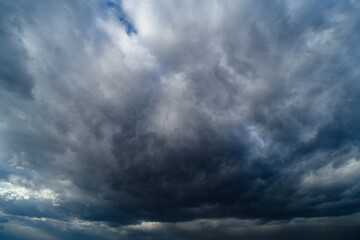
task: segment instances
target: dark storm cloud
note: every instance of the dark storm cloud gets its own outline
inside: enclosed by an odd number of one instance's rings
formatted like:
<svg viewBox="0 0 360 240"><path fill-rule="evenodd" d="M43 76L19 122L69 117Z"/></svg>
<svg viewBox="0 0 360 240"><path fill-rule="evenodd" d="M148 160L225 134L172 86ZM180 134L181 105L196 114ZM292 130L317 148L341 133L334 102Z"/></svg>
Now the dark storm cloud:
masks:
<svg viewBox="0 0 360 240"><path fill-rule="evenodd" d="M359 215L353 215L344 225L326 233L342 216L358 213L360 201L358 178L360 172L358 112L359 100L358 66L359 58L359 4L355 1L204 1L179 3L164 1L89 1L85 3L69 1L48 1L18 2L2 1L1 26L1 73L0 166L0 210L11 219L6 234L13 234L11 229L25 219L32 233L40 234L45 239L53 239L64 234L74 239L86 238L86 233L61 233L55 230L76 220L87 226L97 225L109 239L123 233L131 240L150 235L154 238L192 239L245 238L263 239L268 232L277 239L288 238L299 232L309 232L310 237L336 236L347 230L358 235L352 224ZM235 229L248 221L254 232L217 228L208 223L228 224L229 218ZM291 225L298 218L304 218L307 223ZM44 225L33 225L36 219L44 218ZM324 227L314 234L312 225ZM191 224L199 228L192 231Z"/></svg>
<svg viewBox="0 0 360 240"><path fill-rule="evenodd" d="M3 1L0 3L1 8L0 27L1 27L0 34L1 55L0 56L0 85L2 90L14 92L25 98L30 98L32 95L32 90L34 82L27 69L26 60L28 57L26 49L25 49L21 40L22 25L23 21L27 21L27 15L23 8L9 1Z"/></svg>

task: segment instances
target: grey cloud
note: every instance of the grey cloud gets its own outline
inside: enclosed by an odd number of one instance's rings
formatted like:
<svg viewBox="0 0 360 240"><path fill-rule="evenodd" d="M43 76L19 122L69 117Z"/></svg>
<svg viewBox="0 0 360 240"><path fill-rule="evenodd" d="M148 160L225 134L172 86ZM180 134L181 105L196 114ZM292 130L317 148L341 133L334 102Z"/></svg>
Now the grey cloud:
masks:
<svg viewBox="0 0 360 240"><path fill-rule="evenodd" d="M42 1L12 3L3 1L7 13L2 15L1 30L4 70L0 70L2 91L0 110L1 154L1 181L33 191L29 199L2 201L0 205L3 212L21 217L41 217L64 221L75 218L91 222L102 221L111 226L121 226L146 221L173 223L198 219L245 218L271 221L310 217L340 216L359 212L358 181L358 92L359 26L358 7L355 1L274 1L201 1L197 2L137 1L104 2ZM311 227L303 225L294 227L284 224L284 230L268 231L281 239L300 231L311 232ZM35 196L42 189L50 189L56 196L56 206ZM263 238L263 234L249 233L231 236L221 230L212 238L228 237ZM180 239L188 238L201 239L208 236L175 231ZM348 229L357 235L352 226L334 229L334 236ZM312 236L327 236L325 228ZM147 233L135 232L134 239L144 237ZM14 183L14 175L24 180ZM135 29L130 35L129 28Z"/></svg>
<svg viewBox="0 0 360 240"><path fill-rule="evenodd" d="M142 222L138 224L128 225L117 227L111 227L106 225L101 222L92 222L75 219L71 221L64 221L46 218L32 218L7 215L3 227L0 231L0 236L6 239L61 239L65 238L72 239L96 239L100 238L105 239L116 239L120 238L129 239L166 239L170 238L177 239L217 239L226 237L228 239L286 239L290 238L299 239L308 238L313 239L317 238L336 239L340 237L345 237L348 239L357 239L359 234L356 228L358 223L358 215L353 215L344 217L304 218L297 218L291 221L278 221L264 222L257 219L253 220L225 219L200 219L192 221L172 223L164 222ZM20 223L23 224L23 233L26 233L26 238L17 231ZM59 229L65 229L68 231L59 231Z"/></svg>
<svg viewBox="0 0 360 240"><path fill-rule="evenodd" d="M34 86L34 81L27 68L27 64L28 54L24 46L20 36L23 30L22 27L22 23L28 20L26 12L19 6L9 1L1 1L1 13L0 24L1 28L0 35L0 43L2 47L2 53L0 57L0 83L1 89L16 93L25 98L32 98L32 90Z"/></svg>

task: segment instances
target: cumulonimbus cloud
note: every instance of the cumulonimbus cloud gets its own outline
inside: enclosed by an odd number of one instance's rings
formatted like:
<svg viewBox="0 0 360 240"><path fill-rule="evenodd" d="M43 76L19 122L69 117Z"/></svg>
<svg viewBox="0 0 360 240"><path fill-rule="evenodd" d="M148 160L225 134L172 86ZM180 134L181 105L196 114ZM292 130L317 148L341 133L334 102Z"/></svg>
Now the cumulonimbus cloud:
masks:
<svg viewBox="0 0 360 240"><path fill-rule="evenodd" d="M1 33L0 80L1 92L0 117L1 181L0 192L2 211L24 217L50 218L60 222L68 217L89 221L100 221L110 225L130 225L143 221L172 223L210 219L233 218L274 221L289 220L301 217L321 217L354 214L358 211L358 156L359 130L358 126L359 87L358 80L359 4L355 1L289 1L278 2L258 1L91 1L85 2L63 1L1 2ZM33 197L41 195L41 188L51 192L51 198ZM26 192L28 197L16 200L19 193L16 189ZM25 203L27 211L21 210Z"/></svg>

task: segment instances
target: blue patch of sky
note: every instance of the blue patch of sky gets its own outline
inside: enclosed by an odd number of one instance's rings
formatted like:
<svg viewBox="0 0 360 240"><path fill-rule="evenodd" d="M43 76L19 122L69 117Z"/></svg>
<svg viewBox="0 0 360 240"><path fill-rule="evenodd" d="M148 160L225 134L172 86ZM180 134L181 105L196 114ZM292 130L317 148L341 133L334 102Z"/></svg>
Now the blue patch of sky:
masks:
<svg viewBox="0 0 360 240"><path fill-rule="evenodd" d="M122 6L121 1L119 2L109 1L105 1L105 7L108 8L113 9L115 12L120 22L125 26L127 34L130 35L134 33L136 34L137 32L134 26L129 19L123 10Z"/></svg>

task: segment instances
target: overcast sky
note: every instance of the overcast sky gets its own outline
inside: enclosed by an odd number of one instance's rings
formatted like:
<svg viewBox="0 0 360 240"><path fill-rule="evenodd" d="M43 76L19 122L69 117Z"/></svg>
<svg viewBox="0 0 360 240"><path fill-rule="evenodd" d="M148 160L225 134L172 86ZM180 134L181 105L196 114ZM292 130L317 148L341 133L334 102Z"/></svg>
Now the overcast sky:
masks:
<svg viewBox="0 0 360 240"><path fill-rule="evenodd" d="M83 239L126 240L194 240L343 239L352 240L360 238L360 1L354 0L273 0L142 0L105 1L101 0L0 0L0 240L79 240Z"/></svg>

